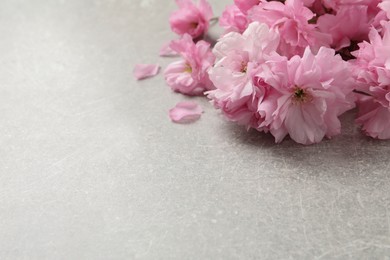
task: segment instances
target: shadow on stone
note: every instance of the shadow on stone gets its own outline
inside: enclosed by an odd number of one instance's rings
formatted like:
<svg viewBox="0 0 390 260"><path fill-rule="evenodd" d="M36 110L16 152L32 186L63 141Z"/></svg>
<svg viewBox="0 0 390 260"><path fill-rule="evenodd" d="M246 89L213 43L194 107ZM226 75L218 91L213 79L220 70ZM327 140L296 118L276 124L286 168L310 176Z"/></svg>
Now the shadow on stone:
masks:
<svg viewBox="0 0 390 260"><path fill-rule="evenodd" d="M390 153L389 141L376 140L368 137L361 133L360 129L354 123L355 111L349 111L340 118L342 123L342 134L331 139L325 139L320 143L307 146L296 143L287 136L281 143L276 144L271 134L261 133L255 130L246 131L245 127L235 125L232 123L228 126L230 138L233 138L246 147L254 151L262 150L276 158L280 158L285 163L293 168L302 167L309 167L314 171L317 169L324 169L324 167L330 167L343 171L343 167L352 167L357 164L364 166L377 165L383 165L384 155Z"/></svg>

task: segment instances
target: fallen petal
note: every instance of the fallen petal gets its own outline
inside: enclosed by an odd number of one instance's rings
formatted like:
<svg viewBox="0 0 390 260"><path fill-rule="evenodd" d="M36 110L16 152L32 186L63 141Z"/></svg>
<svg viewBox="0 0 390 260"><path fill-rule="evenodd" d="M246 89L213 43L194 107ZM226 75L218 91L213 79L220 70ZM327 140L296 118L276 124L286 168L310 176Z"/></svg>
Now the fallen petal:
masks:
<svg viewBox="0 0 390 260"><path fill-rule="evenodd" d="M160 50L159 55L162 57L170 57L178 55L178 53L176 51L172 50L170 46L170 42L166 43L165 43Z"/></svg>
<svg viewBox="0 0 390 260"><path fill-rule="evenodd" d="M190 123L195 121L198 120L203 112L202 108L196 103L192 102L188 102L184 101L186 102L179 102L174 108L170 109L169 114L170 119L174 122L177 123Z"/></svg>
<svg viewBox="0 0 390 260"><path fill-rule="evenodd" d="M133 73L134 77L138 80L141 80L147 78L152 77L158 74L160 69L160 66L155 64L136 64L134 68Z"/></svg>

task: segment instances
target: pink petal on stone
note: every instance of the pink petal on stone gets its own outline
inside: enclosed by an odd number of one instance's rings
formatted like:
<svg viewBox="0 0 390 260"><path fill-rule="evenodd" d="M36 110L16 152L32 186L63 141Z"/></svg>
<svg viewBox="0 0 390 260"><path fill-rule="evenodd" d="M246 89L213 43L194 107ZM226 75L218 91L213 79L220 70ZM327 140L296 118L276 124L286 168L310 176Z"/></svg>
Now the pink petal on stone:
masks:
<svg viewBox="0 0 390 260"><path fill-rule="evenodd" d="M170 46L170 42L166 43L161 47L159 54L162 57L170 57L178 55L178 53L176 51L172 50Z"/></svg>
<svg viewBox="0 0 390 260"><path fill-rule="evenodd" d="M133 73L134 77L138 80L141 80L147 78L152 77L158 74L160 69L160 66L155 64L136 64L134 68Z"/></svg>
<svg viewBox="0 0 390 260"><path fill-rule="evenodd" d="M170 119L174 122L177 123L190 123L195 121L198 120L203 112L202 108L196 103L192 102L188 102L184 101L186 102L179 102L174 108L170 109L169 114Z"/></svg>

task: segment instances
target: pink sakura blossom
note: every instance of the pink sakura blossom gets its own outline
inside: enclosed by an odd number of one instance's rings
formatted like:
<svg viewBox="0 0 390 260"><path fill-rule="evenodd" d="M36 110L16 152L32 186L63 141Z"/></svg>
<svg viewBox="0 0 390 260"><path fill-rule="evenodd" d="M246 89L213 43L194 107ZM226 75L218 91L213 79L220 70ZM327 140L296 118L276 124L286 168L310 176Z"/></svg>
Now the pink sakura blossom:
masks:
<svg viewBox="0 0 390 260"><path fill-rule="evenodd" d="M385 23L382 31L383 38L376 29L372 28L369 35L370 42L364 42L359 45L360 49L353 53L358 59L352 62L355 66L356 85L358 86L358 91L368 94L368 96L363 96L359 95L359 99L357 103L359 108L357 123L362 126L362 130L368 135L374 138L383 139L390 139L390 23Z"/></svg>
<svg viewBox="0 0 390 260"><path fill-rule="evenodd" d="M362 126L362 129L368 136L379 139L390 139L390 116L389 105L384 106L380 103L373 97L361 96L358 101L357 104L359 108L358 117L356 121L358 124ZM385 96L390 104L390 96L389 94Z"/></svg>
<svg viewBox="0 0 390 260"><path fill-rule="evenodd" d="M225 29L225 33L232 32L237 32L241 33L244 32L248 25L248 20L246 15L235 5L229 5L231 6L227 6L225 10L219 20L219 23L221 27Z"/></svg>
<svg viewBox="0 0 390 260"><path fill-rule="evenodd" d="M332 37L332 42L331 46L337 50L349 46L353 42L360 42L367 39L368 33L372 25L375 25L375 19L379 12L379 8L366 5L342 5L337 8L337 12L334 14L325 14L319 17L317 23L319 29L325 33L329 33Z"/></svg>
<svg viewBox="0 0 390 260"><path fill-rule="evenodd" d="M196 103L188 101L183 101L185 102L179 102L174 108L170 109L169 114L170 119L174 122L177 123L190 123L195 121L198 120L203 112L202 108Z"/></svg>
<svg viewBox="0 0 390 260"><path fill-rule="evenodd" d="M177 5L179 6L179 10L176 11L171 15L169 20L172 31L180 35L189 34L193 38L197 38L201 36L206 33L209 27L209 22L213 15L212 8L206 0L199 0L198 5L195 5L192 0L176 0Z"/></svg>
<svg viewBox="0 0 390 260"><path fill-rule="evenodd" d="M207 71L214 63L215 58L210 49L210 44L204 41L199 41L195 44L192 39L191 36L186 34L182 39L171 42L170 48L181 55L183 59L179 61L171 63L166 69L164 73L167 84L171 87L174 91L189 95L201 95L205 90L209 90L213 88L213 86L209 78Z"/></svg>
<svg viewBox="0 0 390 260"><path fill-rule="evenodd" d="M335 56L335 51L329 48L321 47L316 56L307 47L302 57L296 55L287 61L270 62L270 72L265 71L258 75L272 89L277 92L274 99L274 107L276 101L276 109L267 113L272 112L271 121L269 125L270 132L275 136L276 142L280 142L287 134L296 142L307 145L320 142L325 136L329 138L339 134L341 130L341 125L338 117L346 111L354 107L352 91L353 89L350 67L347 62L343 61L339 55Z"/></svg>
<svg viewBox="0 0 390 260"><path fill-rule="evenodd" d="M249 25L246 31L242 35L234 32L227 34L219 40L214 49L214 53L217 58L217 62L213 68L209 71L210 77L217 89L206 92L216 108L221 109L227 118L242 125L249 127L258 128L263 119L257 112L257 104L262 97L261 89L255 87L254 78L254 73L259 63L264 62L266 56L275 52L278 46L279 38L277 33L269 29L267 25L255 22Z"/></svg>
<svg viewBox="0 0 390 260"><path fill-rule="evenodd" d="M152 77L158 74L160 69L160 66L155 64L136 64L134 68L133 73L134 77L138 80L146 79L147 78Z"/></svg>
<svg viewBox="0 0 390 260"><path fill-rule="evenodd" d="M390 118L389 103L385 107L380 103L373 97L369 97L361 96L358 101L357 104L359 108L358 118L356 120L357 123L362 126L363 132L367 135L379 139L390 139ZM384 96L387 98L387 102L390 103L390 99L389 90L387 90L388 95Z"/></svg>
<svg viewBox="0 0 390 260"><path fill-rule="evenodd" d="M261 2L259 5L252 8L249 13L250 20L257 21L267 24L271 28L278 30L281 40L279 48L279 53L286 56L290 57L294 55L301 55L308 45L316 52L321 46L329 46L331 42L331 37L326 33L320 32L315 24L308 23L314 18L314 13L303 4L302 0L286 0L285 4L276 1L268 2Z"/></svg>

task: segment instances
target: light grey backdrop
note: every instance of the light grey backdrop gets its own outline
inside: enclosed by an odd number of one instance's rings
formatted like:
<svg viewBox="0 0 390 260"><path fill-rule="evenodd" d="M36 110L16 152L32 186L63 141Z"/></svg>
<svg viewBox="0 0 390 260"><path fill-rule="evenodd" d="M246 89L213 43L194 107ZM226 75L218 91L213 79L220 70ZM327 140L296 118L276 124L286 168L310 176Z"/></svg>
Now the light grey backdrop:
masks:
<svg viewBox="0 0 390 260"><path fill-rule="evenodd" d="M174 37L168 30L168 15L176 7L171 0L1 0L0 8L0 259L332 259L390 259L390 142L367 139L353 125L354 112L342 117L344 135L318 145L303 147L288 140L276 146L270 136L243 129L225 121L203 98L195 98L206 110L201 120L191 125L175 125L168 120L167 111L178 102L187 98L171 92L160 75L147 81L137 82L132 77L132 67L139 62L167 64L173 60L158 58L158 51L162 44ZM229 1L213 0L212 4L217 14Z"/></svg>

